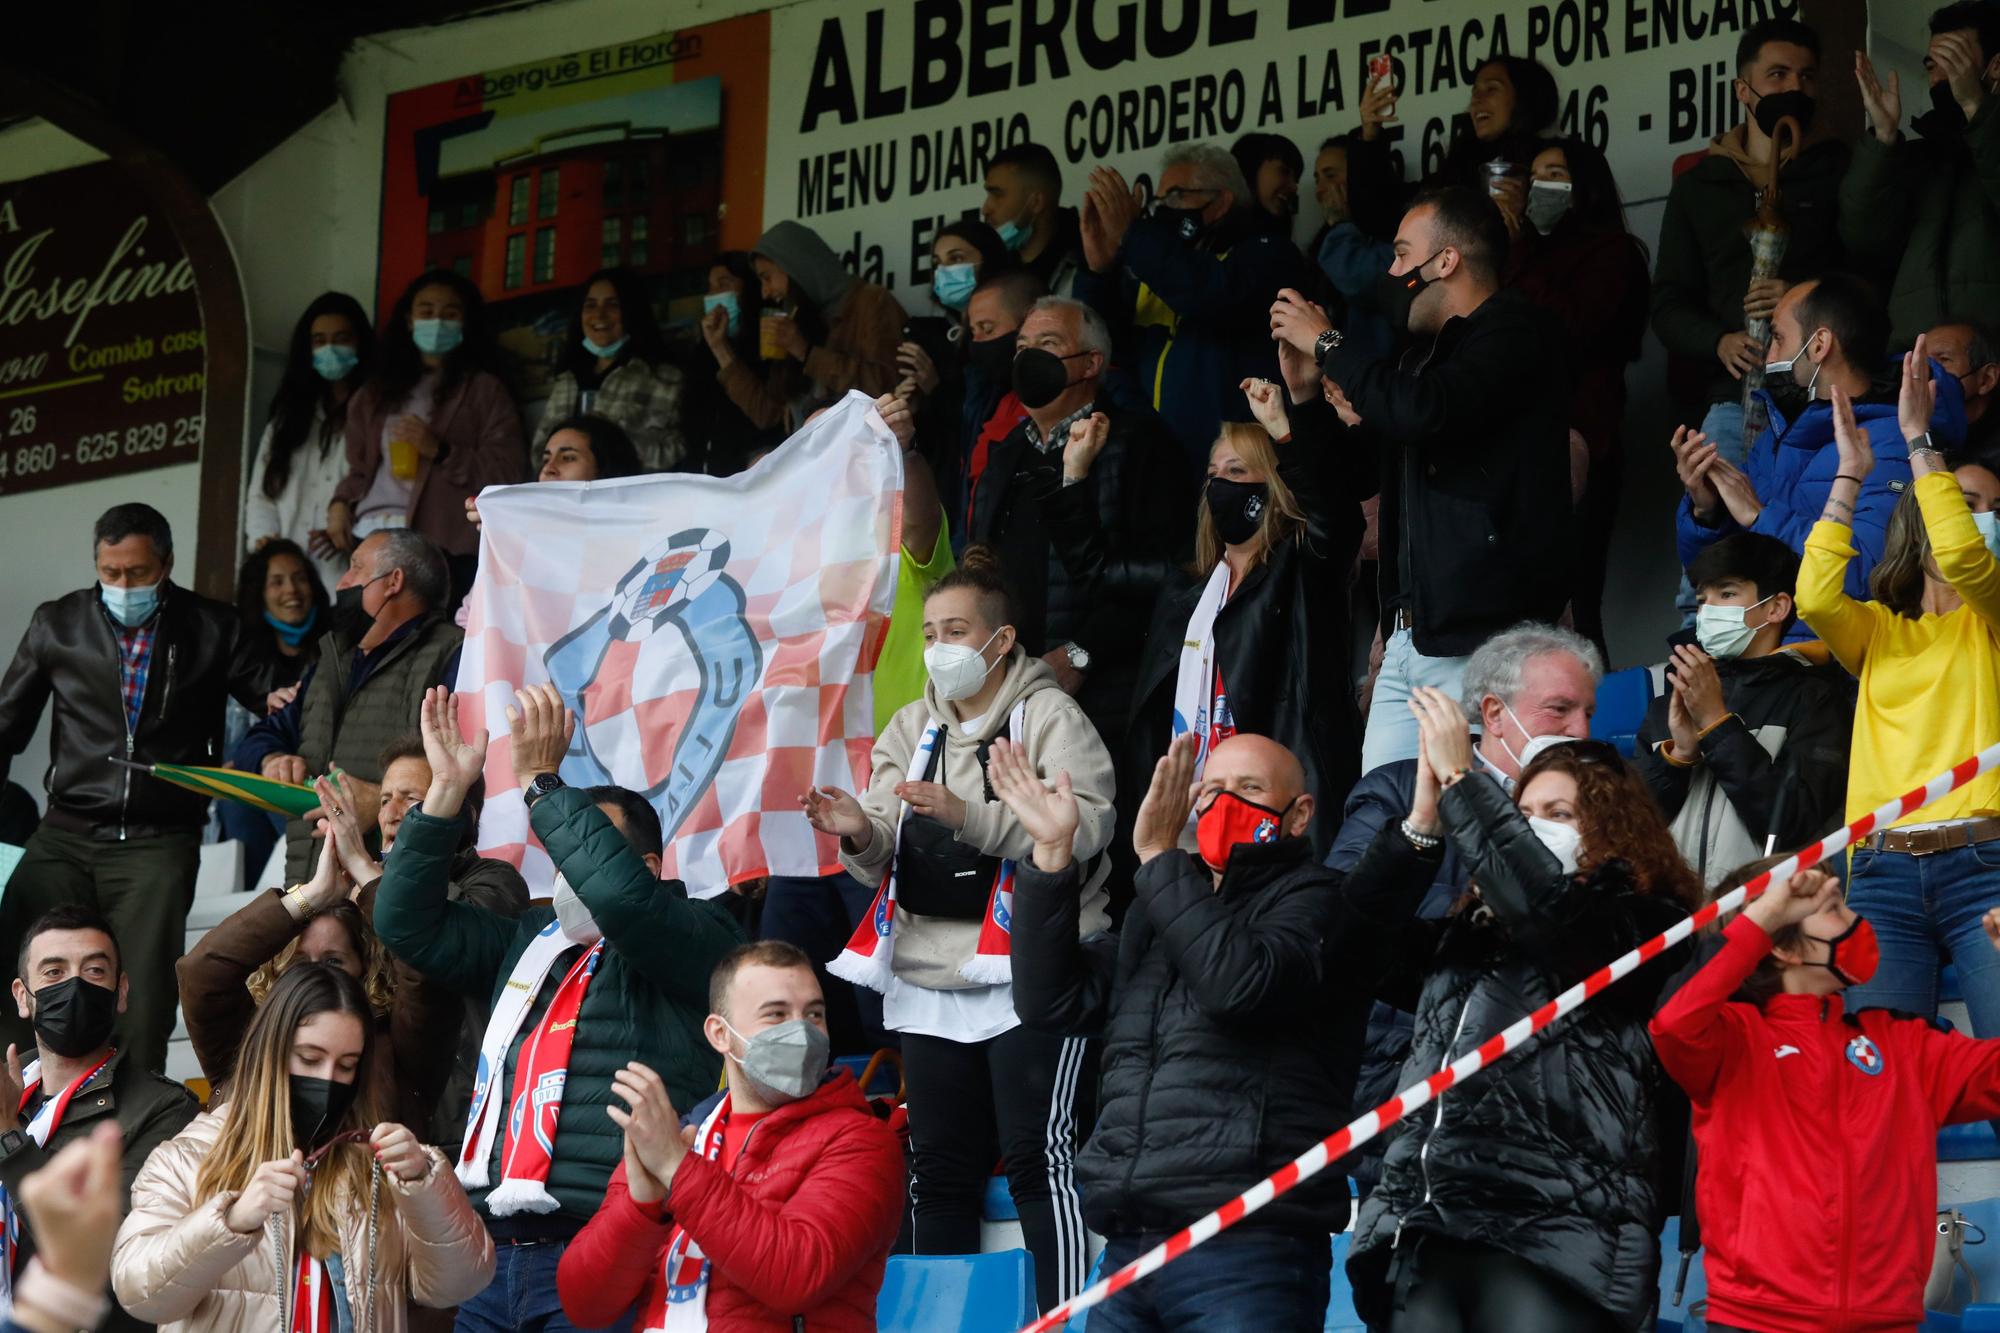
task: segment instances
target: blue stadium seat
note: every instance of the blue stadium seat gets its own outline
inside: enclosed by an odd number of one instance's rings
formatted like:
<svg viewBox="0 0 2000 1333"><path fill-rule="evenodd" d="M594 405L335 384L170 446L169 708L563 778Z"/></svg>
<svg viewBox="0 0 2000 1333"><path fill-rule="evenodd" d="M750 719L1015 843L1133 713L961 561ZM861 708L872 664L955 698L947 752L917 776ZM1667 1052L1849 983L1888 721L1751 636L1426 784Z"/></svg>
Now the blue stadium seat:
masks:
<svg viewBox="0 0 2000 1333"><path fill-rule="evenodd" d="M1591 726L1591 737L1611 742L1628 758L1635 753L1638 732L1652 701L1660 690L1662 679L1655 667L1634 667L1605 675L1598 688Z"/></svg>
<svg viewBox="0 0 2000 1333"><path fill-rule="evenodd" d="M1706 1297L1706 1286L1701 1251L1693 1257L1679 1305L1674 1305L1674 1288L1679 1268L1679 1216L1669 1217L1660 1239L1661 1261L1658 1333L1680 1333L1687 1327L1688 1313L1692 1306Z"/></svg>
<svg viewBox="0 0 2000 1333"><path fill-rule="evenodd" d="M1331 1244L1330 1297L1322 1333L1366 1333L1367 1327L1355 1311L1352 1288L1347 1276L1345 1266L1351 1242L1351 1232L1333 1235Z"/></svg>
<svg viewBox="0 0 2000 1333"><path fill-rule="evenodd" d="M888 1259L878 1302L879 1333L1013 1333L1036 1317L1032 1258L1025 1249L974 1255L893 1255Z"/></svg>
<svg viewBox="0 0 2000 1333"><path fill-rule="evenodd" d="M885 1059L878 1067L870 1085L860 1090L867 1096L894 1094L897 1090L897 1071L894 1065ZM846 1068L859 1081L865 1073L871 1057L863 1056L839 1056L832 1061L835 1066Z"/></svg>
<svg viewBox="0 0 2000 1333"><path fill-rule="evenodd" d="M2000 1144L1989 1121L1977 1122L1948 1126L1940 1130L1937 1137L1937 1152L1940 1161L1974 1161L2000 1159Z"/></svg>
<svg viewBox="0 0 2000 1333"><path fill-rule="evenodd" d="M1967 1266L1977 1279L1982 1300L1989 1303L2000 1299L2000 1198L1989 1198L1957 1204L1958 1209L1966 1216L1968 1228L1962 1253ZM1978 1326L2000 1333L2000 1305L1967 1306L1966 1315L1978 1309L1990 1310L1981 1317L1987 1322ZM1971 1294L1963 1276L1955 1278L1955 1298L1963 1301ZM1988 1131L1987 1123L1981 1122L1977 1128Z"/></svg>
<svg viewBox="0 0 2000 1333"><path fill-rule="evenodd" d="M1094 1285L1104 1276L1105 1264L1105 1252L1100 1250L1087 1275L1086 1287ZM1068 1333L1085 1333L1091 1317L1091 1310L1085 1309L1067 1324Z"/></svg>
<svg viewBox="0 0 2000 1333"><path fill-rule="evenodd" d="M1017 1221L1019 1217L1017 1207L1012 1199L1008 1179L1003 1175L996 1174L988 1179L983 1206L983 1219L990 1222Z"/></svg>

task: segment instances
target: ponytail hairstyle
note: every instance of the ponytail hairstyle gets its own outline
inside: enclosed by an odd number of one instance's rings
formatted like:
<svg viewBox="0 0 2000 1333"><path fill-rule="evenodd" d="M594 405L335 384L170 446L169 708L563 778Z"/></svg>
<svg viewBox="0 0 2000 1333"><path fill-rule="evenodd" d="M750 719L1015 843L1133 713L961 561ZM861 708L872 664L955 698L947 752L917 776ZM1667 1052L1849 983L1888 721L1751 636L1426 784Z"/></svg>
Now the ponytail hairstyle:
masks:
<svg viewBox="0 0 2000 1333"><path fill-rule="evenodd" d="M962 589L975 592L982 615L987 617L989 628L996 630L1005 626L1015 626L1018 632L1017 605L1013 592L1005 579L997 553L986 545L972 545L960 556L955 568L935 582L925 593L925 602L943 592Z"/></svg>
<svg viewBox="0 0 2000 1333"><path fill-rule="evenodd" d="M1276 449L1267 431L1255 423L1224 422L1220 427L1216 444L1228 443L1253 474L1259 474L1267 487L1267 503L1259 524L1257 564L1266 561L1277 547L1286 541L1303 542L1309 521L1294 492L1279 474ZM1197 501L1196 550L1193 572L1205 578L1222 560L1224 547L1204 496Z"/></svg>
<svg viewBox="0 0 2000 1333"><path fill-rule="evenodd" d="M225 1193L244 1190L258 1167L268 1161L288 1159L299 1146L291 1120L289 1063L295 1034L306 1021L323 1013L350 1013L362 1027L362 1046L355 1074L355 1096L337 1132L370 1128L379 1122L382 1091L372 1085L375 1016L360 983L340 969L320 963L300 963L284 973L253 1017L239 1049L221 1135L201 1163L192 1197L196 1206ZM367 1144L335 1146L315 1170L313 1188L304 1201L300 1247L321 1258L339 1249L342 1217L367 1197L374 1160Z"/></svg>

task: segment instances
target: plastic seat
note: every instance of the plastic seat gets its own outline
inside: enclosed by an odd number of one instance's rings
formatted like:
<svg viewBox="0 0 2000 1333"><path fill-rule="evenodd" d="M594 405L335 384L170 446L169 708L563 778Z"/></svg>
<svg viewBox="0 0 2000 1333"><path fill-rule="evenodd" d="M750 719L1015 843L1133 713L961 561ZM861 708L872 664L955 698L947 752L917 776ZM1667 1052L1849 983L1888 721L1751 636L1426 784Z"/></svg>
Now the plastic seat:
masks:
<svg viewBox="0 0 2000 1333"><path fill-rule="evenodd" d="M1980 1121L1949 1126L1940 1130L1937 1137L1937 1153L1940 1161L1974 1161L2000 1159L2000 1141L1996 1141L1994 1130L1989 1122Z"/></svg>
<svg viewBox="0 0 2000 1333"><path fill-rule="evenodd" d="M1701 1252L1697 1251L1691 1263L1679 1305L1674 1304L1674 1289L1680 1265L1679 1240L1679 1217L1669 1217L1660 1239L1661 1261L1658 1333L1679 1333L1688 1326L1689 1311L1694 1304L1706 1298L1706 1286Z"/></svg>
<svg viewBox="0 0 2000 1333"><path fill-rule="evenodd" d="M1978 1282L1983 1303L1966 1307L1965 1315L1982 1310L1980 1327L2000 1333L2000 1305L1991 1304L2000 1297L2000 1198L1988 1198L1956 1204L1969 1223L1962 1252L1966 1264ZM1970 1290L1962 1274L1955 1277L1953 1301L1939 1303L1949 1305L1968 1298ZM1981 1121L1976 1128L1987 1132L1991 1143L1989 1125Z"/></svg>
<svg viewBox="0 0 2000 1333"><path fill-rule="evenodd" d="M888 1259L878 1299L878 1333L1014 1333L1036 1317L1032 1258L1025 1249L973 1255L893 1255Z"/></svg>
<svg viewBox="0 0 2000 1333"><path fill-rule="evenodd" d="M1333 1235L1331 1245L1331 1267L1329 1275L1329 1301L1322 1333L1366 1333L1367 1326L1355 1311L1352 1288L1347 1276L1345 1266L1352 1238L1351 1232Z"/></svg>
<svg viewBox="0 0 2000 1333"><path fill-rule="evenodd" d="M990 1222L1019 1221L1018 1210L1012 1198L1008 1180L1005 1176L997 1174L989 1178L985 1193L982 1214L984 1220Z"/></svg>
<svg viewBox="0 0 2000 1333"><path fill-rule="evenodd" d="M1591 737L1611 742L1624 755L1630 758L1636 751L1637 735L1649 708L1659 689L1655 667L1634 667L1606 675L1599 683L1591 725Z"/></svg>
<svg viewBox="0 0 2000 1333"><path fill-rule="evenodd" d="M1100 1250L1092 1264L1085 1283L1085 1287L1094 1286L1104 1275L1106 1265L1104 1251ZM1085 1309L1067 1324L1068 1333L1085 1333L1092 1313L1092 1309Z"/></svg>

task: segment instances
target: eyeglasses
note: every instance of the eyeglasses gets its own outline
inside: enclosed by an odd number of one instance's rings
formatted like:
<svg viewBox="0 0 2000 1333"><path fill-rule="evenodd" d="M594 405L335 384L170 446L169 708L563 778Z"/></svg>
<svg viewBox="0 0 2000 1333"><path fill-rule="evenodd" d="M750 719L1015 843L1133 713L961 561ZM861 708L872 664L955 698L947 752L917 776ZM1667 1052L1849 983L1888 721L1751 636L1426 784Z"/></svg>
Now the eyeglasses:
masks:
<svg viewBox="0 0 2000 1333"><path fill-rule="evenodd" d="M1157 202L1170 209L1177 209L1190 202L1189 196L1196 195L1212 196L1220 192L1214 189L1195 187L1176 187L1162 193Z"/></svg>

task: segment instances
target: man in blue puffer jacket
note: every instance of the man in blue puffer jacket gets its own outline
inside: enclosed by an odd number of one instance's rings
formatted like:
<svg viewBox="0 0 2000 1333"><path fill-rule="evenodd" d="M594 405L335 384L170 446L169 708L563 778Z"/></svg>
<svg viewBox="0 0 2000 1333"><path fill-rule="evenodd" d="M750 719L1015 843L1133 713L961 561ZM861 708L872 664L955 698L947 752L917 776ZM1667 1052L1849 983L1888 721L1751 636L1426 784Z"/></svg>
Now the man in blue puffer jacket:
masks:
<svg viewBox="0 0 2000 1333"><path fill-rule="evenodd" d="M1901 365L1887 356L1888 317L1878 297L1857 278L1832 273L1787 290L1773 314L1764 391L1769 423L1753 445L1744 471L1731 466L1701 434L1678 430L1671 445L1687 495L1679 509L1677 541L1683 566L1714 541L1743 530L1771 536L1802 553L1805 538L1821 514L1838 468L1829 397L1836 386L1851 396L1856 419L1877 454L1877 465L1864 483L1851 520L1858 555L1847 570L1847 593L1868 600L1868 576L1882 554L1889 515L1911 480L1907 446L1898 427L1894 377L1878 380L1886 368ZM1962 390L1957 380L1933 362L1938 393L1930 431L1939 448L1959 446L1966 434ZM1800 620L1787 635L1793 641L1815 637Z"/></svg>

